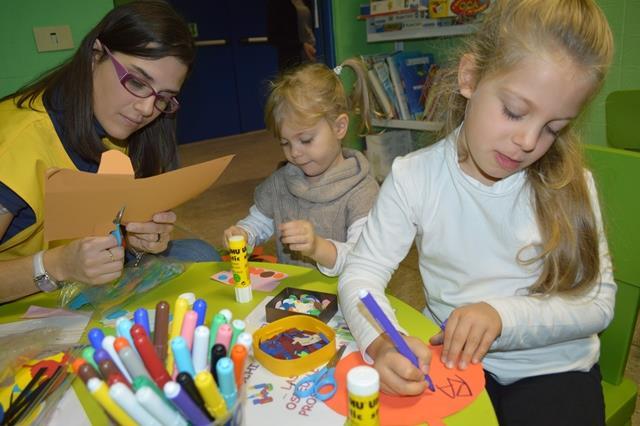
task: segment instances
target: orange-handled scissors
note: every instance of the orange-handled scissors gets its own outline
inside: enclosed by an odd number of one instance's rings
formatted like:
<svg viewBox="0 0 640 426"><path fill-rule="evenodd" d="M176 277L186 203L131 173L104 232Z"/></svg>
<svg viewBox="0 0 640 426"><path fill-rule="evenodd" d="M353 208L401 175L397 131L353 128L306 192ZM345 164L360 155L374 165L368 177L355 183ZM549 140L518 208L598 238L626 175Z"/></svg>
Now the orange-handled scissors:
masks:
<svg viewBox="0 0 640 426"><path fill-rule="evenodd" d="M297 383L294 394L299 397L306 397L311 395L319 400L324 401L332 397L337 392L337 384L335 378L335 368L347 345L342 345L340 348L325 366L317 372L310 375L302 379Z"/></svg>

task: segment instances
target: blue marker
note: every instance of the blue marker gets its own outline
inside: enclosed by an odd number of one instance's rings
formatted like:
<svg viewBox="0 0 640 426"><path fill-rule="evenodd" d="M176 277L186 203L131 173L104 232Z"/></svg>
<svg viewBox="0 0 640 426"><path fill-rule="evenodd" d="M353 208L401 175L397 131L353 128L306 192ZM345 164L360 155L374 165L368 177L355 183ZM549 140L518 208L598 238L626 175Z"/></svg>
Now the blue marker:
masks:
<svg viewBox="0 0 640 426"><path fill-rule="evenodd" d="M177 336L170 341L171 347L177 367L177 372L186 372L195 378L195 372L192 361L190 352L187 344L185 340L182 336Z"/></svg>
<svg viewBox="0 0 640 426"><path fill-rule="evenodd" d="M228 409L231 411L237 397L237 392L234 374L234 365L232 361L229 357L224 357L217 361L216 369L218 378L218 386L221 394L224 399Z"/></svg>
<svg viewBox="0 0 640 426"><path fill-rule="evenodd" d="M132 321L125 317L120 317L116 322L116 331L118 336L126 338L129 342L132 348L135 348L134 342L132 337L130 333L131 328L133 325Z"/></svg>
<svg viewBox="0 0 640 426"><path fill-rule="evenodd" d="M361 289L358 296L374 318L391 339L398 352L404 356L415 366L419 368L419 362L405 341L382 310L371 294L366 289ZM425 374L424 376L429 388L432 392L436 390L429 375Z"/></svg>
<svg viewBox="0 0 640 426"><path fill-rule="evenodd" d="M192 307L192 308L197 314L197 318L196 327L203 325L205 320L206 313L207 307L207 302L202 299L197 299L194 303Z"/></svg>
<svg viewBox="0 0 640 426"><path fill-rule="evenodd" d="M151 333L150 329L148 313L146 309L144 308L138 308L134 313L134 323L136 324L140 324L145 330L149 338L151 339Z"/></svg>
<svg viewBox="0 0 640 426"><path fill-rule="evenodd" d="M102 349L102 341L105 337L104 333L102 329L95 327L97 328L92 328L88 333L88 338L91 344L96 350L98 349Z"/></svg>

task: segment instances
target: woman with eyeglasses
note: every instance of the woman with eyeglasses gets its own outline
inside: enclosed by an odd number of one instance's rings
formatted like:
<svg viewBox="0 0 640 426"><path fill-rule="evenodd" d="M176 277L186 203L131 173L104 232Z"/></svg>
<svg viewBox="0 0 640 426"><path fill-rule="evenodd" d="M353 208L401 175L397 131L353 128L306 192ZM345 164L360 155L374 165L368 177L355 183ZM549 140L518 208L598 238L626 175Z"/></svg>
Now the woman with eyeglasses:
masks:
<svg viewBox="0 0 640 426"><path fill-rule="evenodd" d="M172 212L159 212L147 223L128 223L126 227L126 253L113 236L102 235L51 245L44 241L44 172L50 168L67 168L96 173L102 152L109 149L118 149L129 155L137 178L153 176L176 168L178 163L174 113L180 108L177 96L194 60L195 50L192 38L186 24L167 3L159 1L137 1L113 9L86 36L73 56L60 66L51 70L34 82L0 101L0 303L19 298L40 291L53 291L65 280L96 284L108 283L121 275L125 261L145 253L156 253L191 261L220 260L214 248L199 240L169 240L177 216Z"/></svg>

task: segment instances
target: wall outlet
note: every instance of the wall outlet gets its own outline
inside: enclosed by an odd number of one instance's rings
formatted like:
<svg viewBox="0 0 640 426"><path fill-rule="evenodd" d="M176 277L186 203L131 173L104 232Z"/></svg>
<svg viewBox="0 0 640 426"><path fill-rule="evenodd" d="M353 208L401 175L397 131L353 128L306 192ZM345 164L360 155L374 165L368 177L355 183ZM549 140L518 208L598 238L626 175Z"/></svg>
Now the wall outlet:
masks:
<svg viewBox="0 0 640 426"><path fill-rule="evenodd" d="M62 26L38 27L34 27L33 31L37 49L40 52L63 50L73 49L74 47L70 28L67 24Z"/></svg>

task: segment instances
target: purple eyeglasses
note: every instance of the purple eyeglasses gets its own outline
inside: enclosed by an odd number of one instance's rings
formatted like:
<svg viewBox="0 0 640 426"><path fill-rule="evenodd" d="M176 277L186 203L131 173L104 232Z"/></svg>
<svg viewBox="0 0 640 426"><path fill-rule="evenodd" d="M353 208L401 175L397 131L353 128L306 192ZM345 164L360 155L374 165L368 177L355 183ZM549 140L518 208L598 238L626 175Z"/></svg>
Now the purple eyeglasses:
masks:
<svg viewBox="0 0 640 426"><path fill-rule="evenodd" d="M106 45L102 44L102 46L109 57L115 69L116 73L121 85L131 94L139 98L146 98L155 96L154 107L161 112L166 113L174 113L179 109L180 105L175 96L169 96L157 93L149 84L130 73L127 70L121 63L116 60Z"/></svg>

